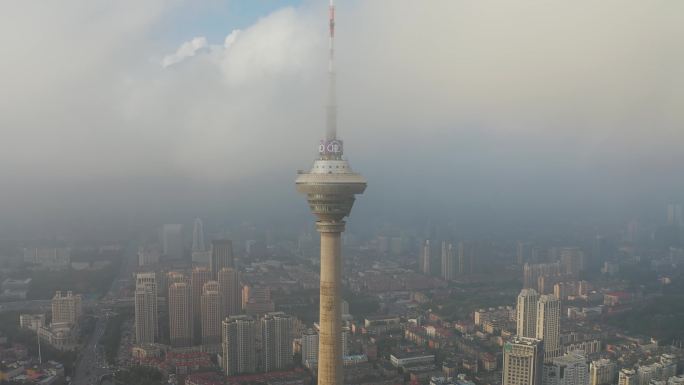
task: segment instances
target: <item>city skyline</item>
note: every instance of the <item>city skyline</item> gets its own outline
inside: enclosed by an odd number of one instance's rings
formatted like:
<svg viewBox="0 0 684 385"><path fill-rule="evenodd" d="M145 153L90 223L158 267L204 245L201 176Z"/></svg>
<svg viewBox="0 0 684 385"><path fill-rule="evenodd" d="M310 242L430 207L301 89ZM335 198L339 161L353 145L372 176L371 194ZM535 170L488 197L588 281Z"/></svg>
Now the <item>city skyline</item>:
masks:
<svg viewBox="0 0 684 385"><path fill-rule="evenodd" d="M14 2L0 5L0 34L6 37L0 71L0 169L0 383L40 385L684 385L684 151L684 65L684 2L608 0L591 4L555 0L429 1L393 0L143 1L70 0L58 3Z"/></svg>

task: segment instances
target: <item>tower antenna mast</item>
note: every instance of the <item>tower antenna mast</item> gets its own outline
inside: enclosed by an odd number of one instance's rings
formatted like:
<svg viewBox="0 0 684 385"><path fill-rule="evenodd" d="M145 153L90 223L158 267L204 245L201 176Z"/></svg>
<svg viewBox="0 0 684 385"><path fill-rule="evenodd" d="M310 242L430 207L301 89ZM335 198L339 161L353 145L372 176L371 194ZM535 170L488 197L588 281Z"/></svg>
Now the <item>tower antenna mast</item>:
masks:
<svg viewBox="0 0 684 385"><path fill-rule="evenodd" d="M334 62L334 49L335 27L335 9L334 0L330 0L329 7L329 52L328 75L328 96L326 116L326 139L329 141L337 138L337 112L336 89L336 78Z"/></svg>

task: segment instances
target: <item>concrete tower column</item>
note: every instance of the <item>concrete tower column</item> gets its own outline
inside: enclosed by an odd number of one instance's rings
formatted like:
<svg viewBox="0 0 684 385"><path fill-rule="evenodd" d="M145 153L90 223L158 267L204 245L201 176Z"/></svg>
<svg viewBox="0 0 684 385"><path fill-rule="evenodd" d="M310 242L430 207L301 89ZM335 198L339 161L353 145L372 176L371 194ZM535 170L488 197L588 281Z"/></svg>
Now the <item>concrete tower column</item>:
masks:
<svg viewBox="0 0 684 385"><path fill-rule="evenodd" d="M320 233L321 248L320 253L321 257L320 278L320 321L319 344L318 373L318 385L331 385L343 383L342 342L340 336L342 331L341 312L341 295L340 291L342 266L341 261L341 234L344 230L345 222L327 222L319 221L316 228Z"/></svg>

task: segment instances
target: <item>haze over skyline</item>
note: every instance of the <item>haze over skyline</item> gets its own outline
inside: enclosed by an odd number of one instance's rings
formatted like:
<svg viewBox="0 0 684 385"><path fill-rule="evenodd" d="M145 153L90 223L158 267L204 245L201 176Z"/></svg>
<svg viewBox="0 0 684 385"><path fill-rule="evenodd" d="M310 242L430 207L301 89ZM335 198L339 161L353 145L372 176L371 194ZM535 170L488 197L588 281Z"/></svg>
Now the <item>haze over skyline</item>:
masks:
<svg viewBox="0 0 684 385"><path fill-rule="evenodd" d="M644 207L660 209L665 202L684 200L681 145L684 141L684 53L680 47L684 29L684 3L663 1L546 2L472 2L434 1L429 9L410 1L347 1L339 6L338 75L340 134L349 146L352 165L374 182L356 208L356 221L454 215L465 219L474 212L493 210L492 221L526 215L548 219L579 212L620 218L638 215ZM169 221L205 215L258 218L295 216L302 227L311 218L291 185L294 169L308 169L324 130L326 46L321 2L275 2L227 10L224 31L211 14L217 3L72 1L58 4L10 3L0 6L0 34L6 38L0 70L0 177L4 182L0 226L13 230L64 221L137 220L147 217Z"/></svg>

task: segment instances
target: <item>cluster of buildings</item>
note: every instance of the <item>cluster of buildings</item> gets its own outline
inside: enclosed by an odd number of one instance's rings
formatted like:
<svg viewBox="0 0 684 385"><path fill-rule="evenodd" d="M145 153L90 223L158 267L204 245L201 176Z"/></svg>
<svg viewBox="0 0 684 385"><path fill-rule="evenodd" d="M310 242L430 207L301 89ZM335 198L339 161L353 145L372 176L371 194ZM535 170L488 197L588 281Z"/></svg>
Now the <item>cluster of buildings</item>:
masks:
<svg viewBox="0 0 684 385"><path fill-rule="evenodd" d="M0 383L14 383L44 385L62 384L65 379L65 373L64 366L60 363L53 361L42 362L40 359L32 359L29 355L28 347L18 343L9 344L6 337L0 335Z"/></svg>
<svg viewBox="0 0 684 385"><path fill-rule="evenodd" d="M65 292L57 291L51 301L51 323L46 323L46 314L20 314L20 328L37 333L39 340L48 344L59 350L67 351L74 350L78 347L79 329L80 320L82 315L82 296L69 291Z"/></svg>
<svg viewBox="0 0 684 385"><path fill-rule="evenodd" d="M271 286L264 285L256 280L247 281L236 266L231 240L216 240L211 243L207 265L198 263L190 270L177 269L172 271L152 270L156 256L149 257L150 251L142 248L139 254L139 263L143 271L136 274L134 298L135 315L134 324L136 345L132 355L136 362L157 368L166 373L181 375L205 371L213 367L212 360L216 360L226 376L237 376L287 371L293 369L294 343L295 337L299 338L300 323L293 317L283 312L275 312L275 306L271 296ZM202 252L201 229L195 232L193 246L195 253ZM161 336L161 313L168 314L168 336ZM201 376L196 376L195 381L200 381ZM163 346L160 341L169 341ZM175 243L169 241L169 248ZM173 237L167 234L167 240ZM167 233L171 230L165 227Z"/></svg>

